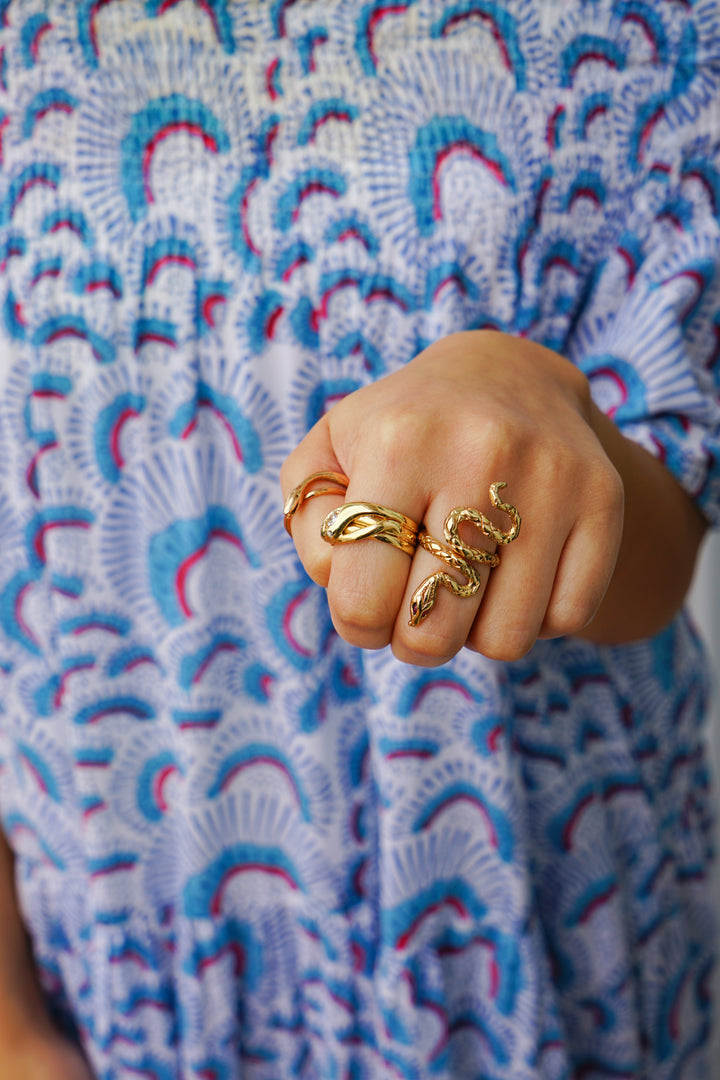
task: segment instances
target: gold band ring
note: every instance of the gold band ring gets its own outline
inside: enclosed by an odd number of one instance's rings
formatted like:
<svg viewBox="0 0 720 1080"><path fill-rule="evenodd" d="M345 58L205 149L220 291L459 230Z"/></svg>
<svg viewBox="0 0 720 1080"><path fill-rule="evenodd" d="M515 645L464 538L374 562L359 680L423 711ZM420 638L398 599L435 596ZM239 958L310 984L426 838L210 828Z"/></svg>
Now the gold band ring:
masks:
<svg viewBox="0 0 720 1080"><path fill-rule="evenodd" d="M329 471L319 471L308 477L288 494L283 507L284 523L287 532L292 536L291 525L293 516L304 502L314 497L322 495L337 495L344 496L349 482L348 477L340 473ZM323 487L314 487L322 481L339 486Z"/></svg>
<svg viewBox="0 0 720 1080"><path fill-rule="evenodd" d="M367 502L346 503L332 511L325 518L321 527L321 536L328 543L333 545L371 538L387 543L412 556L416 550L419 528L418 524L405 515L381 505Z"/></svg>
<svg viewBox="0 0 720 1080"><path fill-rule="evenodd" d="M490 500L493 506L509 515L511 522L511 528L503 532L481 513L470 507L459 507L452 510L445 520L443 533L447 546L430 536L424 528L419 531L418 543L427 551L467 578L469 584L463 585L446 572L440 571L425 579L415 591L411 597L409 626L416 627L428 615L435 603L437 589L442 585L458 598L475 596L482 586L481 578L470 562L480 563L492 568L499 564L499 557L496 553L466 546L459 536L459 525L466 521L475 525L482 534L498 544L507 544L515 540L520 530L521 519L517 509L511 504L500 501L498 490L507 485L503 482L495 482L490 487Z"/></svg>

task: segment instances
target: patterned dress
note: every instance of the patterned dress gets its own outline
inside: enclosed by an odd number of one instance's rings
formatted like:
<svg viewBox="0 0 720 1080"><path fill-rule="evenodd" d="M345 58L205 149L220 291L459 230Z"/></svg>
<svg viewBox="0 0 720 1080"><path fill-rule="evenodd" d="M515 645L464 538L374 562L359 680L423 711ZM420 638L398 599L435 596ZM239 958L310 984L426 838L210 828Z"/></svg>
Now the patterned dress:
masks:
<svg viewBox="0 0 720 1080"><path fill-rule="evenodd" d="M707 684L702 650L684 614L655 639L612 650L569 639L539 643L523 661L505 666L466 652L429 671L349 647L333 632L323 591L306 578L282 526L279 464L334 400L410 361L425 345L459 329L491 327L531 338L565 354L588 374L598 404L634 439L661 458L712 521L720 515L720 5L709 0L1 0L0 5L0 799L3 827L17 855L18 891L50 1002L74 1021L98 1077L206 1080L609 1080L705 1079L714 924L708 888L711 816L702 726Z"/></svg>

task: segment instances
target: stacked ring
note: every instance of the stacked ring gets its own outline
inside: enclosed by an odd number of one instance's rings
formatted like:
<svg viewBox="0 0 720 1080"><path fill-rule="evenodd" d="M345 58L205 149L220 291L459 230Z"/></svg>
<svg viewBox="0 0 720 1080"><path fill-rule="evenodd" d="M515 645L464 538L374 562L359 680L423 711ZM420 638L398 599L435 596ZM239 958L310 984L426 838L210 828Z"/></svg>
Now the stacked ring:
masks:
<svg viewBox="0 0 720 1080"><path fill-rule="evenodd" d="M284 524L287 532L292 536L291 525L293 516L305 501L320 495L337 495L344 496L349 482L348 477L340 473L329 471L320 471L311 475L289 493L283 506ZM334 486L316 487L312 486L322 481L327 482Z"/></svg>
<svg viewBox="0 0 720 1080"><path fill-rule="evenodd" d="M321 527L321 537L331 545L352 542L367 538L372 538L391 545L411 556L416 550L419 528L418 524L405 515L381 505L367 502L346 503L332 511L325 518Z"/></svg>
<svg viewBox="0 0 720 1080"><path fill-rule="evenodd" d="M402 513L378 504L367 502L344 503L327 514L321 526L321 539L332 545L347 543L369 538L389 544L412 557L419 546L468 579L465 586L445 572L439 571L424 580L412 594L410 609L410 626L417 626L429 613L435 603L437 590L441 585L457 597L469 597L477 594L483 584L472 563L476 562L492 568L499 564L497 553L467 546L458 535L460 523L471 523L489 540L502 545L510 543L518 536L521 520L514 505L501 501L498 492L506 483L496 482L490 485L490 500L493 506L509 516L511 524L508 530L502 531L480 512L470 507L457 507L448 514L444 524L444 543L429 535L426 529ZM285 526L290 536L292 518L304 501L319 495L345 495L349 482L348 477L341 473L321 471L313 474L288 494L283 509ZM337 486L315 486L323 483Z"/></svg>

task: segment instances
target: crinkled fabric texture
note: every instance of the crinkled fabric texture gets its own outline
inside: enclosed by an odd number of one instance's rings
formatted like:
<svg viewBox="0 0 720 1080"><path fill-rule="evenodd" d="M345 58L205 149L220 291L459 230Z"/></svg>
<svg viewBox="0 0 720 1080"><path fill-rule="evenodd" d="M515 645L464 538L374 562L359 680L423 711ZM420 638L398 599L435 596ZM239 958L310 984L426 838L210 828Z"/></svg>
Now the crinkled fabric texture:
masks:
<svg viewBox="0 0 720 1080"><path fill-rule="evenodd" d="M561 350L589 374L597 400L623 428L666 462L711 520L720 514L718 447L720 15L717 3L507 0L324 2L8 0L0 4L0 303L0 632L2 821L17 855L20 897L50 1001L73 1016L99 1078L500 1080L705 1079L713 929L708 880L711 818L702 729L706 682L701 648L684 616L656 639L613 651L563 639L538 645L524 661L506 667L465 652L437 671L350 649L332 632L323 591L305 577L282 526L278 476L281 460L334 400L411 360L424 345L461 328L497 327Z"/></svg>

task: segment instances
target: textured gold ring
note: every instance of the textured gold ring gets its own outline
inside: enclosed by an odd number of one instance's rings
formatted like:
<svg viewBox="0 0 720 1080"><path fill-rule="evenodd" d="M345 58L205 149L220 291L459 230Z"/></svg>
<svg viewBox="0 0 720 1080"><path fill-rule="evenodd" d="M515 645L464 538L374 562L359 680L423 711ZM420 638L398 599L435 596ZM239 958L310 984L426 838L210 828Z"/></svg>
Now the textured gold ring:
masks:
<svg viewBox="0 0 720 1080"><path fill-rule="evenodd" d="M283 509L285 530L292 536L291 525L293 516L305 501L320 495L337 495L344 496L349 482L348 477L340 473L329 471L320 471L311 475L289 493L285 500ZM323 482L338 486L314 486Z"/></svg>
<svg viewBox="0 0 720 1080"><path fill-rule="evenodd" d="M419 529L418 524L410 518L390 508L367 502L350 502L332 510L325 518L321 527L321 537L331 545L346 543L371 538L391 545L411 556L415 553Z"/></svg>
<svg viewBox="0 0 720 1080"><path fill-rule="evenodd" d="M510 516L511 525L508 530L502 531L480 512L470 507L457 507L450 512L445 520L443 533L445 544L430 536L423 527L418 536L418 542L424 549L467 578L467 584L463 585L446 572L439 571L424 580L414 592L411 598L409 626L416 627L428 615L435 603L437 590L441 585L458 597L470 597L476 595L482 586L482 580L472 562L480 563L492 568L499 564L499 556L494 552L468 547L459 536L459 526L464 522L472 523L484 536L498 544L505 545L515 540L519 532L521 521L520 515L513 505L502 501L497 492L507 485L503 482L495 482L490 487L490 500L493 506Z"/></svg>

